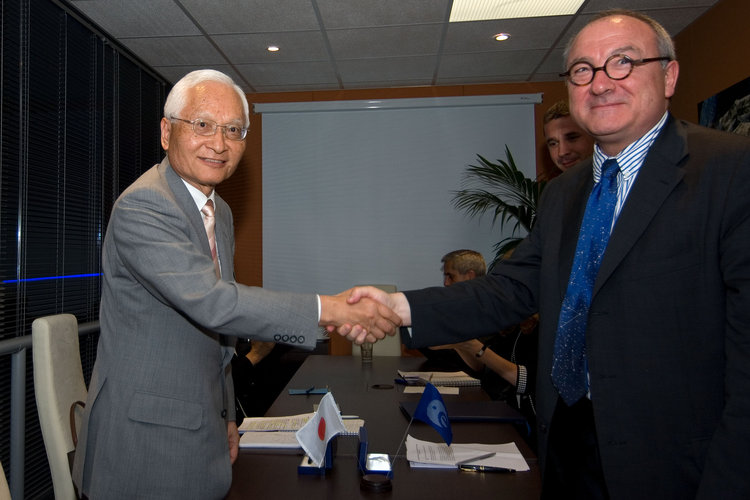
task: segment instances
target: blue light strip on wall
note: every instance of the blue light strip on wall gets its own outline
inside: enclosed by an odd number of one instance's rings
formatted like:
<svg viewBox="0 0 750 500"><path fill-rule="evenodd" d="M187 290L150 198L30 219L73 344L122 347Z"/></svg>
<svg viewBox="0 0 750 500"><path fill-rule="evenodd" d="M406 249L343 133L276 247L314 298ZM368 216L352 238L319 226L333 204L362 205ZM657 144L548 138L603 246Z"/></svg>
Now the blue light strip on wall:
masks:
<svg viewBox="0 0 750 500"><path fill-rule="evenodd" d="M18 280L3 280L1 284L11 284L23 282L31 282L49 280L56 280L74 278L97 277L101 275L101 273L93 273L89 274L81 274L62 276L43 277L35 278L30 278Z"/></svg>

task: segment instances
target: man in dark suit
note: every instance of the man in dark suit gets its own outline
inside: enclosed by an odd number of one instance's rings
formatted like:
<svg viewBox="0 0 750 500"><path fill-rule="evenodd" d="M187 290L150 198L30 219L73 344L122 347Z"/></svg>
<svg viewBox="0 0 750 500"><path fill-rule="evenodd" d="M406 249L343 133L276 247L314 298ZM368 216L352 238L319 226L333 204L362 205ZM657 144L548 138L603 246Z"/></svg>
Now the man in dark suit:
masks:
<svg viewBox="0 0 750 500"><path fill-rule="evenodd" d="M660 25L646 16L626 11L610 11L588 23L570 43L565 55L571 114L596 140L595 156L550 182L542 197L536 226L510 259L496 267L489 276L451 286L387 295L373 289L356 289L349 300L372 296L394 308L411 331L401 335L409 347L452 342L493 332L539 311L540 328L537 400L540 461L546 498L750 498L750 204L750 140L675 120L667 110L680 71L671 39ZM573 401L563 402L558 378L553 378L562 307L571 277L579 271L573 265L589 193L598 189L604 161L613 158L619 166L614 213L605 226L610 233L587 307L579 311L584 320L583 393ZM358 326L339 333L357 334ZM573 374L569 364L561 372Z"/></svg>
<svg viewBox="0 0 750 500"><path fill-rule="evenodd" d="M104 242L102 259L103 285L100 316L101 334L74 461L73 478L79 493L95 499L188 498L202 499L223 498L231 485L231 464L238 454L238 438L230 364L236 336L314 348L320 326L336 325L357 316L370 324L367 335L356 339L360 344L394 332L399 319L374 301L357 311L346 304L346 297L274 292L236 283L233 268L234 247L233 222L230 208L215 191L215 187L234 173L245 149L245 136L249 120L247 98L228 76L211 69L189 73L174 86L166 101L161 127L161 143L167 155L161 163L152 167L123 192L113 207Z"/></svg>

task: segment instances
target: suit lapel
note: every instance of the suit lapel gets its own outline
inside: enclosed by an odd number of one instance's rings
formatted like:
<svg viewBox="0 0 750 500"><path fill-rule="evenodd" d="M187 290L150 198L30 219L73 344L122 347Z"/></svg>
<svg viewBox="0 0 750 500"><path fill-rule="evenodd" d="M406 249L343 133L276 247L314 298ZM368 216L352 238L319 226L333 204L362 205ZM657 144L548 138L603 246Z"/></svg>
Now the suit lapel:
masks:
<svg viewBox="0 0 750 500"><path fill-rule="evenodd" d="M231 218L229 216L229 207L217 193L216 195L216 236L219 248L219 255L222 272L222 279L230 281L234 279L233 268L233 235L231 234L232 228Z"/></svg>
<svg viewBox="0 0 750 500"><path fill-rule="evenodd" d="M201 216L191 195L181 179L173 169L166 158L161 165L164 169L164 174L168 184L177 202L185 212L188 222L194 230L201 248L210 256L210 248ZM227 211L229 206L222 200L218 204L222 208L217 215L217 225L216 234L221 258L222 270L226 269L230 276L224 279L233 279L233 260L231 256L233 250L231 238L227 238L230 224ZM206 333L215 338L221 346L222 366L226 367L230 362L234 352L235 338L211 332ZM216 195L217 201L221 198Z"/></svg>
<svg viewBox="0 0 750 500"><path fill-rule="evenodd" d="M577 246L578 238L587 200L593 186L593 173L592 160L588 159L580 168L580 173L571 186L565 186L566 194L566 199L563 205L563 212L560 217L561 235L559 250L559 262L566 267L560 269L560 279L559 283L561 301L566 293L575 252Z"/></svg>
<svg viewBox="0 0 750 500"><path fill-rule="evenodd" d="M233 262L233 235L231 235L232 224L228 206L217 193L215 197L216 215L216 235L219 252L219 256L223 281L234 281ZM224 335L219 335L219 342L222 346L223 358L222 363L225 368L230 362L235 352L236 338Z"/></svg>
<svg viewBox="0 0 750 500"><path fill-rule="evenodd" d="M185 213L187 221L191 226L202 250L210 256L211 252L200 212L197 208L195 202L183 181L173 169L166 158L162 163L165 168L165 176L177 203Z"/></svg>
<svg viewBox="0 0 750 500"><path fill-rule="evenodd" d="M688 153L684 129L670 116L662 132L652 146L640 170L616 223L603 258L601 266L594 285L593 294L596 294L643 233L665 200L684 176L684 171L678 165Z"/></svg>

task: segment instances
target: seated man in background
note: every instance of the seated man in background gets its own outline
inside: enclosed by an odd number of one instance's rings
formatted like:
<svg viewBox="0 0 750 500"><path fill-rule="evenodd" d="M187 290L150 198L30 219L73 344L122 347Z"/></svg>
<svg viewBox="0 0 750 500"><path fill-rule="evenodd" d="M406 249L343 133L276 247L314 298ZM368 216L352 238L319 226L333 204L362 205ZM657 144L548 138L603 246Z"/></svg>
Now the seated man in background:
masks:
<svg viewBox="0 0 750 500"><path fill-rule="evenodd" d="M470 280L486 274L486 265L482 254L473 250L463 249L449 252L441 258L444 286L449 286L454 283ZM460 370L465 371L471 375L478 377L478 373L473 373L472 367L464 362L459 354L451 350L434 350L430 348L422 348L418 350L428 359L422 367L426 371L455 371Z"/></svg>
<svg viewBox="0 0 750 500"><path fill-rule="evenodd" d="M534 380L536 369L537 333L537 316L532 317L495 335L481 339L474 339L463 342L420 349L433 364L440 362L442 370L463 370L480 379L484 390L495 400L503 400L521 411L528 421L531 429L535 428L535 412L533 396ZM486 265L481 253L471 250L457 250L446 254L442 259L445 286L486 275ZM535 448L534 432L530 433L522 432L531 446Z"/></svg>
<svg viewBox="0 0 750 500"><path fill-rule="evenodd" d="M248 339L238 339L235 348L236 352L231 362L236 404L236 419L238 426L245 417L256 417L264 415L307 357L308 352L280 343Z"/></svg>
<svg viewBox="0 0 750 500"><path fill-rule="evenodd" d="M558 175L572 166L593 155L594 139L578 125L570 115L568 104L566 100L561 100L552 105L543 116L543 127L546 144L551 158L559 170Z"/></svg>
<svg viewBox="0 0 750 500"><path fill-rule="evenodd" d="M450 252L441 258L442 268L444 279L444 286L449 286L454 283L468 280L486 275L486 266L485 261L481 253L471 250L462 249Z"/></svg>

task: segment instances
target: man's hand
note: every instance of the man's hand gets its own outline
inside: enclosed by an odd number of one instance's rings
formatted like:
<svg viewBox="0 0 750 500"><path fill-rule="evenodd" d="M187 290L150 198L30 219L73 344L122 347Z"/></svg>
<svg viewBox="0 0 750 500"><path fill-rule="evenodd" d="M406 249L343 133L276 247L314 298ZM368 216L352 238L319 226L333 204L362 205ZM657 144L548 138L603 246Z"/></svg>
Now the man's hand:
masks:
<svg viewBox="0 0 750 500"><path fill-rule="evenodd" d="M401 318L386 305L366 297L362 297L356 302L349 303L347 299L351 296L349 290L335 296L320 296L321 302L321 313L320 326L326 326L329 332L336 330L343 336L358 345L364 342L374 342L388 335L394 335L401 324ZM358 325L358 329L354 332L350 326L342 333L341 328L351 324Z"/></svg>
<svg viewBox="0 0 750 500"><path fill-rule="evenodd" d="M253 366L257 365L261 361L274 349L275 343L270 341L251 340L251 350L246 354L246 358L251 362Z"/></svg>
<svg viewBox="0 0 750 500"><path fill-rule="evenodd" d="M436 346L430 346L429 349L434 350L454 349L464 362L473 370L478 371L482 369L484 365L483 360L486 358L479 358L476 356L484 347L483 343L477 339L470 340L453 344L440 345Z"/></svg>
<svg viewBox="0 0 750 500"><path fill-rule="evenodd" d="M439 350L454 349L459 352L465 352L471 354L475 354L482 348L483 344L477 339L470 340L452 344L439 345L435 346L430 346L429 349L434 350Z"/></svg>
<svg viewBox="0 0 750 500"><path fill-rule="evenodd" d="M227 423L228 445L229 449L230 461L233 464L236 460L238 456L239 444L239 438L240 440L238 429L236 422L232 421L228 421Z"/></svg>
<svg viewBox="0 0 750 500"><path fill-rule="evenodd" d="M411 313L408 301L403 293L388 293L375 287L370 286L354 287L348 291L349 295L346 301L350 304L357 304L362 300L373 299L387 307L397 314L401 322L401 326L411 326ZM341 325L334 329L341 335L351 339L360 339L368 332L364 325L357 323L352 322ZM335 330L329 327L327 331L331 332Z"/></svg>

